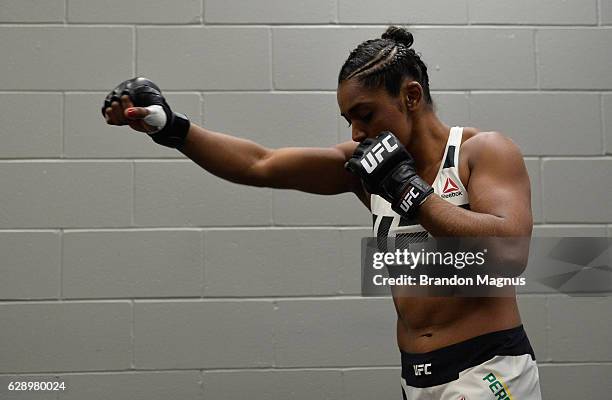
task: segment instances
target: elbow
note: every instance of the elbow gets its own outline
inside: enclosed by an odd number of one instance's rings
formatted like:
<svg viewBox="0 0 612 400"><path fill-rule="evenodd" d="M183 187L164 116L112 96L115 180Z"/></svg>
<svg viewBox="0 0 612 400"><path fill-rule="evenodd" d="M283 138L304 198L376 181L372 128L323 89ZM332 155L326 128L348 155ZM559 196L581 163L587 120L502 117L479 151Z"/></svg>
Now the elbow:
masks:
<svg viewBox="0 0 612 400"><path fill-rule="evenodd" d="M262 162L255 162L246 172L244 182L239 182L250 186L259 187L263 188L272 187L270 183L271 181L263 166L259 165Z"/></svg>
<svg viewBox="0 0 612 400"><path fill-rule="evenodd" d="M527 266L528 260L528 255L522 254L518 254L514 255L503 257L502 261L504 277L517 277L521 275L525 270Z"/></svg>
<svg viewBox="0 0 612 400"><path fill-rule="evenodd" d="M253 160L240 176L242 177L239 183L251 186L265 188L269 188L274 187L273 182L274 181L271 172L272 168L271 168L268 155L264 155L257 159Z"/></svg>
<svg viewBox="0 0 612 400"><path fill-rule="evenodd" d="M528 264L530 240L530 236L514 236L512 237L500 237L494 238L489 249L489 258L493 264L492 267L500 276L507 277L516 277L522 274L525 270Z"/></svg>

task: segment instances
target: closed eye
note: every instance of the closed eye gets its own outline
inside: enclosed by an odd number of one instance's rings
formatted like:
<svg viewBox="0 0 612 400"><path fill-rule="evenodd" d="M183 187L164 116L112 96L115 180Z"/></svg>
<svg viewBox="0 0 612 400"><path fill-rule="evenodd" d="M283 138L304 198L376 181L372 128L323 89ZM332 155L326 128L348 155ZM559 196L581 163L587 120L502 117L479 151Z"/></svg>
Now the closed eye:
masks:
<svg viewBox="0 0 612 400"><path fill-rule="evenodd" d="M368 123L372 120L373 114L373 112L370 112L368 113L362 117L357 119L361 120L366 123ZM351 127L353 122L346 117L345 118L348 123L348 127Z"/></svg>

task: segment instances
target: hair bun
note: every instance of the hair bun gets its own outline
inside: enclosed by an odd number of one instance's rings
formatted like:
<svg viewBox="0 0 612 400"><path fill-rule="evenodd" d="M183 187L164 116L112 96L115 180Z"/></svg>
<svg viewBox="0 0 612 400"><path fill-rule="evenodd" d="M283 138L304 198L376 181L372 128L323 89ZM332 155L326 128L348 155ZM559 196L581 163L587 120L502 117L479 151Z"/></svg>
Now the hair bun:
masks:
<svg viewBox="0 0 612 400"><path fill-rule="evenodd" d="M412 33L405 29L400 27L394 26L389 26L386 31L382 34L381 39L387 39L395 41L395 42L404 44L404 45L409 48L413 45L414 39Z"/></svg>

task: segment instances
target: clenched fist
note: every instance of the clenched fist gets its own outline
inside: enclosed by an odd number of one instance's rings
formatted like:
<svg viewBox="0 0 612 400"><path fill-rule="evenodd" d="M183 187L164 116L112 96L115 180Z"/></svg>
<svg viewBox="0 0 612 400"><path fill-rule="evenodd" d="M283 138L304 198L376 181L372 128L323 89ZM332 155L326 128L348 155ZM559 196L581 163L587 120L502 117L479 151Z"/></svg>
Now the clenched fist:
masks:
<svg viewBox="0 0 612 400"><path fill-rule="evenodd" d="M109 125L129 125L132 129L147 133L157 143L169 147L176 148L181 146L184 142L190 126L190 122L184 115L173 112L167 103L158 86L148 79L141 77L137 77L121 83L106 96L102 109L102 113Z"/></svg>

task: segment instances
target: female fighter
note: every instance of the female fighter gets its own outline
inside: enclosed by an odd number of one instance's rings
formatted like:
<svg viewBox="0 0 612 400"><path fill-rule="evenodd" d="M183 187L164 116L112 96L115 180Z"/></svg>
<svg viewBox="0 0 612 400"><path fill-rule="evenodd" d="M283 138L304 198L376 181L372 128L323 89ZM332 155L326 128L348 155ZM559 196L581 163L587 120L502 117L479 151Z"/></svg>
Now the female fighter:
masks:
<svg viewBox="0 0 612 400"><path fill-rule="evenodd" d="M267 148L250 141L205 129L189 122L186 117L172 111L155 84L141 77L125 81L107 96L102 110L108 124L129 125L134 129L148 133L156 143L176 148L207 171L221 178L244 185L297 190L327 195L351 192L372 212L374 234L379 237L464 236L530 236L532 227L529 180L521 153L514 143L497 132L482 132L470 127L449 127L437 117L430 93L427 67L412 47L414 36L403 28L389 27L381 38L365 41L352 51L339 72L337 96L340 112L352 128L352 140L329 148ZM397 337L402 363L402 391L405 399L541 399L535 356L522 326L515 297L394 297L397 314ZM507 262L525 260L526 253L509 252Z"/></svg>

